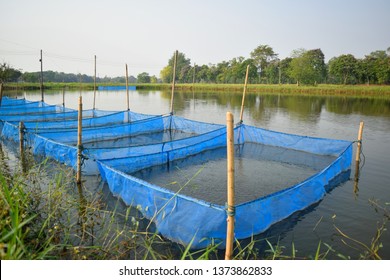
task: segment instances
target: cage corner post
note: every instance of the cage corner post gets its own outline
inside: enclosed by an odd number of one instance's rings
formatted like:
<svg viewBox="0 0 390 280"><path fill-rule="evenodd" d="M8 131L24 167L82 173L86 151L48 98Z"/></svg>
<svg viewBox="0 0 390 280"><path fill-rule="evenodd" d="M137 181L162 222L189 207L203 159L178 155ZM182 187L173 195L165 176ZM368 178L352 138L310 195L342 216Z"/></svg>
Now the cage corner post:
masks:
<svg viewBox="0 0 390 280"><path fill-rule="evenodd" d="M360 174L360 159L362 148L362 141L363 133L364 123L362 120L360 123L358 135L357 145L355 161L355 167L354 186L354 193L357 194L359 189L358 186Z"/></svg>
<svg viewBox="0 0 390 280"><path fill-rule="evenodd" d="M77 152L77 165L76 182L78 186L81 186L81 181L82 157L82 96L79 96L78 115L78 124Z"/></svg>
<svg viewBox="0 0 390 280"><path fill-rule="evenodd" d="M227 230L226 241L225 260L231 260L233 256L234 231L235 221L235 200L234 177L234 120L232 112L227 112L226 116L227 130L227 203L226 207L227 219Z"/></svg>

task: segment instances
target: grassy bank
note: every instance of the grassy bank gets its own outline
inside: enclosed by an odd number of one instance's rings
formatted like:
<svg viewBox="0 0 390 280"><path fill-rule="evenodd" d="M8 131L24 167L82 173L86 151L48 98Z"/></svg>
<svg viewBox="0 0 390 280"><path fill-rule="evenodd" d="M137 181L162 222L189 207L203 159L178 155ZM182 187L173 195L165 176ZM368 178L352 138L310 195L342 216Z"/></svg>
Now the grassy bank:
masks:
<svg viewBox="0 0 390 280"><path fill-rule="evenodd" d="M318 94L325 95L329 94L346 95L357 95L390 96L390 86L378 85L373 85L369 86L365 85L350 85L346 86L340 85L331 85L323 84L315 86L300 86L288 84L284 85L251 84L247 86L247 93L254 93L262 92L273 93L299 93ZM175 89L179 90L214 91L243 92L243 85L241 84L177 84ZM136 85L138 89L153 90L168 89L172 88L170 84L140 84Z"/></svg>
<svg viewBox="0 0 390 280"><path fill-rule="evenodd" d="M288 84L278 85L254 84L249 84L247 93L292 93L301 94L324 95L362 96L371 97L386 97L390 98L390 86L386 85L338 85L322 84L315 86L300 86ZM243 84L176 84L176 89L182 91L202 91L235 92L242 92L243 88ZM44 83L44 89L61 89L76 90L93 90L93 83ZM4 90L40 90L40 83L10 83L4 85ZM171 90L171 84L132 84L132 86L136 86L140 90ZM123 86L125 84L97 84L106 86L117 85Z"/></svg>

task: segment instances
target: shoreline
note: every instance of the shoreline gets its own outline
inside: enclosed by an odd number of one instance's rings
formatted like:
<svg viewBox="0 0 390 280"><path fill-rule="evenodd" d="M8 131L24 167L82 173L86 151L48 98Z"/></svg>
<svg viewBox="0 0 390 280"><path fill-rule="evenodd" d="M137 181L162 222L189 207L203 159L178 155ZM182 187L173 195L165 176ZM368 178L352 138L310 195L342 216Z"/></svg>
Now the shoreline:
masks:
<svg viewBox="0 0 390 280"><path fill-rule="evenodd" d="M390 98L390 85L342 85L320 84L316 86L298 86L294 84L271 85L267 84L249 84L247 87L247 93L279 93L298 94L321 95L334 95L360 97L369 97ZM243 84L197 84L176 84L175 89L179 91L186 91L233 92L243 93ZM44 83L44 89L47 90L59 89L74 90L93 90L94 86L93 83ZM40 90L40 83L8 83L3 85L3 90L11 91L28 90ZM139 84L135 83L128 86L136 86L137 90L171 90L171 84L164 84L160 83L152 84ZM124 86L125 84L117 83L119 84L97 84L97 86Z"/></svg>

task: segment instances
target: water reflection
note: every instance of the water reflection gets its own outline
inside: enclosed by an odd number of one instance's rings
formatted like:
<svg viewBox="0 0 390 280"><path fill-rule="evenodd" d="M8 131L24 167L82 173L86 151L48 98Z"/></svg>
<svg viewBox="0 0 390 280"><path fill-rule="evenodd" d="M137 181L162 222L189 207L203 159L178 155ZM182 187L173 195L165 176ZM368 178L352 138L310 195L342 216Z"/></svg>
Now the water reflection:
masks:
<svg viewBox="0 0 390 280"><path fill-rule="evenodd" d="M247 94L245 102L245 109L253 120L269 120L277 114L288 114L290 118L315 124L320 121L322 111L325 110L332 113L343 115L356 114L372 116L390 116L390 100L329 96L286 95L274 94L276 95L264 94ZM241 107L242 94L228 92L224 93L212 92L175 92L175 112L180 115L184 112L195 109L190 106L198 107L202 106L211 107L215 105L219 107L231 108L237 110ZM166 91L161 91L161 97L168 101L170 98L170 92Z"/></svg>

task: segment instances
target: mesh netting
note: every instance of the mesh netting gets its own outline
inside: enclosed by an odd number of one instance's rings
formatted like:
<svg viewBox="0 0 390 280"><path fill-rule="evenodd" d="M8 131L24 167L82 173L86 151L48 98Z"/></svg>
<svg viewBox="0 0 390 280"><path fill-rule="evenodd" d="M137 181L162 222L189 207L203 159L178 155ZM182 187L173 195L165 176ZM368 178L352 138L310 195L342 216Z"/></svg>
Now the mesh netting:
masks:
<svg viewBox="0 0 390 280"><path fill-rule="evenodd" d="M226 213L224 203L226 181L218 181L218 177L226 177L226 128L220 125L198 122L171 115L163 116L152 116L126 112L108 112L91 110L83 112L83 138L84 174L94 174L99 172L113 194L122 198L125 203L137 207L148 218L154 222L159 232L170 239L183 244L191 244L191 248L202 248L217 241L224 247L226 232ZM352 142L347 141L308 137L276 132L242 124L234 129L237 171L243 170L242 177L254 178L255 186L249 181L239 181L237 189L245 187L247 195L240 199L236 209L236 221L235 238L242 239L263 232L273 224L321 200L329 187L349 177L352 155ZM34 105L29 102L4 98L4 107L0 107L0 118L4 124L2 136L18 141L18 131L17 122L24 121L26 125L26 138L34 153L53 158L75 168L77 159L76 141L77 137L76 125L78 112L38 102ZM194 189L187 190L188 182L195 182L203 196ZM207 179L196 181L196 177L202 178L202 168L206 169ZM184 174L184 181L177 180L170 175ZM267 176L274 177L279 180L267 180Z"/></svg>
<svg viewBox="0 0 390 280"><path fill-rule="evenodd" d="M4 101L1 103L0 112L12 110L22 107L27 108L37 107L44 106L45 103L38 101L30 102L23 99L18 99L18 102L15 103ZM8 100L10 99L5 99Z"/></svg>
<svg viewBox="0 0 390 280"><path fill-rule="evenodd" d="M0 117L7 116L33 115L37 115L51 113L69 112L74 110L65 107L54 105L47 105L44 103L39 102L41 103L36 104L39 106L30 106L27 104L23 106L19 106L10 108L4 108L0 109Z"/></svg>
<svg viewBox="0 0 390 280"><path fill-rule="evenodd" d="M188 156L201 154L202 162L216 161L216 152L220 156L226 152L226 148L221 150L217 147L225 147L226 135L221 135L189 147L178 148L167 153L158 153L128 158L103 160L98 162L102 177L108 184L113 194L120 197L129 205L137 206L143 212L145 216L154 221L158 230L166 237L183 244L190 244L194 248L200 248L219 241L223 248L226 235L226 213L223 204L212 203L206 199L199 199L183 194L184 181L175 191L164 188L131 175L138 175L142 172L148 173L151 167L168 169L173 167L178 158L194 164L194 159ZM293 213L303 209L323 198L329 185L336 179L350 169L352 154L352 143L348 141L315 138L275 132L244 125L235 128L235 142L237 146L249 144L264 145L269 147L268 151L262 151L260 160L269 160L292 163L299 165L312 166L314 170L309 174L307 178L278 190L242 203L236 207L236 223L235 236L239 239L247 238L264 231L273 224L284 219ZM252 165L255 154L253 150L247 153ZM213 187L213 183L209 183L209 192ZM224 191L219 196L226 196ZM143 178L150 178L150 175ZM160 185L162 180L158 181Z"/></svg>
<svg viewBox="0 0 390 280"><path fill-rule="evenodd" d="M7 121L4 125L2 132L3 136L11 140L17 141L19 131L18 129L19 121L24 120L24 125L27 132L42 134L47 133L48 136L53 135L53 137L66 132L65 137L77 132L78 122L78 115L76 114L70 118L60 119L60 118L50 121L29 120L30 116L21 117L16 121ZM139 120L155 117L150 115L141 114L128 111L118 112L95 110L84 110L82 116L83 116L82 123L83 129L98 129L101 127L126 124Z"/></svg>
<svg viewBox="0 0 390 280"><path fill-rule="evenodd" d="M187 146L197 143L224 133L224 127L219 125L193 121L172 115L156 116L135 113L130 111L105 114L101 111L89 110L83 112L83 129L82 133L84 162L83 173L87 175L97 174L99 171L95 159L102 159L128 157L172 150L180 146ZM2 137L15 141L19 141L19 130L18 121L24 120L26 142L35 154L53 158L76 169L77 157L77 119L67 120L60 119L53 121L36 121L33 115L20 115L18 119L14 118L12 122L6 121L2 130Z"/></svg>
<svg viewBox="0 0 390 280"><path fill-rule="evenodd" d="M8 96L4 96L1 98L1 102L0 105L1 105L0 109L5 108L8 106L14 106L21 105L29 103L34 103L32 102L24 99L20 99L10 98Z"/></svg>

